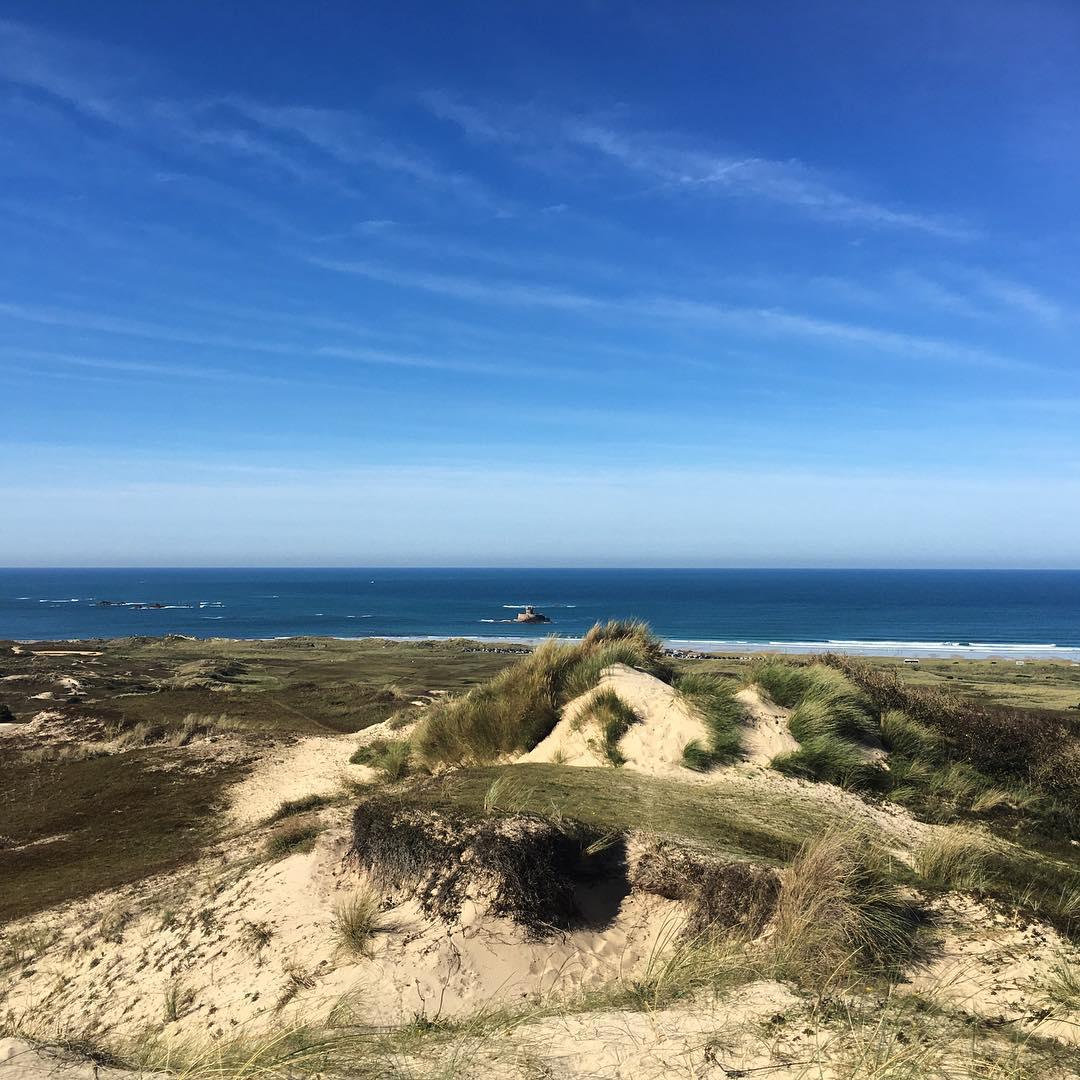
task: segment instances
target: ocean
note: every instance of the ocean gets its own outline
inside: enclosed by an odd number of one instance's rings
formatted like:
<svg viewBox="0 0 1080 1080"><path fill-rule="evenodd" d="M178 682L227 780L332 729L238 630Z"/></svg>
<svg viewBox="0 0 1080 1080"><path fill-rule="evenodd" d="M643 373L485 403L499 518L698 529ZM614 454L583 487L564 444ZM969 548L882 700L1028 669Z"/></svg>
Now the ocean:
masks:
<svg viewBox="0 0 1080 1080"><path fill-rule="evenodd" d="M641 617L675 648L726 650L769 648L790 651L840 650L888 655L1041 657L1080 660L1080 571L700 569L359 569L0 569L0 638L23 640L182 634L200 637L269 638L304 635L347 637L458 637L534 640L551 633L578 637L598 619ZM531 603L552 622L534 626L513 623L516 611Z"/></svg>

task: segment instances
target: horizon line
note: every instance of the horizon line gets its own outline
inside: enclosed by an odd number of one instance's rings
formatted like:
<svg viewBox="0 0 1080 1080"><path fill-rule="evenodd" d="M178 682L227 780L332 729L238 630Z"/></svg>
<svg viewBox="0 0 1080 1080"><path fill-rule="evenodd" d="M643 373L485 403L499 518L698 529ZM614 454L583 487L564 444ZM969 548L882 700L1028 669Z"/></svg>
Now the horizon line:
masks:
<svg viewBox="0 0 1080 1080"><path fill-rule="evenodd" d="M989 572L1080 573L1080 566L1020 566L910 565L906 566L782 565L614 565L555 564L551 565L421 564L373 564L192 564L70 565L0 566L0 572L95 571L235 571L250 570L273 571L409 571L428 570L451 571L504 571L508 572L541 571L617 572L626 571L681 572L726 571L799 572Z"/></svg>

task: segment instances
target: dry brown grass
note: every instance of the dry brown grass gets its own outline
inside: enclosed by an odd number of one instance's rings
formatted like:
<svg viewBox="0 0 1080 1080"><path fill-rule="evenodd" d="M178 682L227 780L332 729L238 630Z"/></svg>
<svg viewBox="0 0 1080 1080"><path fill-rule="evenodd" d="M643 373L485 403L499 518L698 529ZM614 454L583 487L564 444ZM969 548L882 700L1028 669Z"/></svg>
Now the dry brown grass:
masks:
<svg viewBox="0 0 1080 1080"><path fill-rule="evenodd" d="M550 733L559 719L559 710L567 701L596 686L604 669L618 662L671 678L661 645L641 622L613 622L594 626L580 642L568 645L551 638L525 657L462 697L436 702L426 712L411 740L416 762L430 769L445 764L481 764L531 749Z"/></svg>
<svg viewBox="0 0 1080 1080"><path fill-rule="evenodd" d="M951 890L966 891L979 891L986 886L986 864L989 851L987 838L975 830L959 825L943 826L914 851L914 870L930 884Z"/></svg>
<svg viewBox="0 0 1080 1080"><path fill-rule="evenodd" d="M386 929L378 896L368 888L357 891L335 906L332 928L339 951L354 957L369 956L371 951L372 941L376 933Z"/></svg>
<svg viewBox="0 0 1080 1080"><path fill-rule="evenodd" d="M854 828L835 827L805 844L785 872L772 930L765 952L768 967L777 975L814 988L842 985L858 974L876 974L889 971L913 956L918 915L914 904L896 884L871 838Z"/></svg>

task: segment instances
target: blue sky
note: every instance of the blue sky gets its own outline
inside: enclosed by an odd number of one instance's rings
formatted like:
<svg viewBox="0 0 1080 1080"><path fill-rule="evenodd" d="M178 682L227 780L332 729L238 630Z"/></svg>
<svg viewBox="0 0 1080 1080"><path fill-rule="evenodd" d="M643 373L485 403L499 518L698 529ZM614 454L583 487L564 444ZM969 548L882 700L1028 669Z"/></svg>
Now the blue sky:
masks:
<svg viewBox="0 0 1080 1080"><path fill-rule="evenodd" d="M0 32L0 564L869 565L1077 566L1080 562L1080 10L1073 2L737 3L199 4L7 0Z"/></svg>

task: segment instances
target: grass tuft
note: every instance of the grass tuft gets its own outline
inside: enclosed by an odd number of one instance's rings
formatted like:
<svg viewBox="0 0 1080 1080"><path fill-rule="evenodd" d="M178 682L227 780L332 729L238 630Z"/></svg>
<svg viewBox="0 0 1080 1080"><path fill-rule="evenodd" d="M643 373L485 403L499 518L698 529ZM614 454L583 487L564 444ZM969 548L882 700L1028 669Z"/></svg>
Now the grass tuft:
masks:
<svg viewBox="0 0 1080 1080"><path fill-rule="evenodd" d="M937 732L925 723L912 718L900 709L889 709L882 713L880 720L880 730L882 741L889 750L903 755L908 758L934 760L940 754L941 740Z"/></svg>
<svg viewBox="0 0 1080 1080"><path fill-rule="evenodd" d="M788 708L793 708L801 701L807 686L806 670L804 665L798 665L772 658L756 661L751 670L750 681L758 686L778 705Z"/></svg>
<svg viewBox="0 0 1080 1080"><path fill-rule="evenodd" d="M860 974L888 974L914 955L918 922L917 909L893 879L888 866L869 837L854 829L836 827L805 843L785 873L766 956L775 976L818 988L834 983L841 984Z"/></svg>
<svg viewBox="0 0 1080 1080"><path fill-rule="evenodd" d="M349 956L358 957L370 957L372 941L375 934L385 929L378 897L370 889L356 892L335 907L332 928L338 949Z"/></svg>
<svg viewBox="0 0 1080 1080"><path fill-rule="evenodd" d="M754 968L749 961L745 943L736 935L710 929L687 937L676 923L663 926L640 977L618 986L607 1005L611 1007L657 1010L706 991L716 994L751 981L755 978Z"/></svg>
<svg viewBox="0 0 1080 1080"><path fill-rule="evenodd" d="M163 997L163 1017L165 1023L172 1023L182 1018L193 1005L195 998L194 993L181 982L177 980L173 980L166 986Z"/></svg>
<svg viewBox="0 0 1080 1080"><path fill-rule="evenodd" d="M588 702L577 719L583 724L591 723L599 727L603 752L612 765L619 766L625 763L625 758L619 749L618 743L634 723L638 723L640 719L613 689L608 688L597 692Z"/></svg>
<svg viewBox="0 0 1080 1080"><path fill-rule="evenodd" d="M358 747L349 760L351 764L360 764L367 765L381 772L387 781L396 782L404 778L410 771L412 749L408 740L392 740L376 739L368 744Z"/></svg>
<svg viewBox="0 0 1080 1080"><path fill-rule="evenodd" d="M9 932L0 937L0 974L25 966L47 951L58 937L55 931L42 928L28 927L24 929Z"/></svg>
<svg viewBox="0 0 1080 1080"><path fill-rule="evenodd" d="M879 727L871 714L869 704L860 692L842 673L824 665L816 664L801 671L804 687L789 721L792 734L800 741L819 735L834 735L852 740L866 740L875 738L879 733Z"/></svg>
<svg viewBox="0 0 1080 1080"><path fill-rule="evenodd" d="M821 664L797 667L777 660L770 660L756 666L754 677L765 680L759 684L779 703L793 709L788 721L791 733L800 744L800 749L777 756L771 765L786 775L832 783L851 790L880 790L889 785L886 773L879 763L867 760L866 745L881 734L865 697L841 672Z"/></svg>
<svg viewBox="0 0 1080 1080"><path fill-rule="evenodd" d="M1051 1006L1067 1015L1080 1015L1080 963L1075 956L1071 957L1063 953L1057 957L1052 965L1043 985L1043 991L1047 1000Z"/></svg>
<svg viewBox="0 0 1080 1080"><path fill-rule="evenodd" d="M867 761L862 748L834 734L825 734L807 738L797 750L779 755L770 762L773 768L787 776L828 782L849 790L868 791L878 789L886 776L880 765Z"/></svg>
<svg viewBox="0 0 1080 1080"><path fill-rule="evenodd" d="M742 747L742 726L744 719L744 710L735 695L734 685L729 681L704 672L687 672L676 677L674 684L681 696L702 719L708 731L708 746L701 746L697 739L688 743L683 752L683 765L696 771L706 771L718 765L732 762L739 757Z"/></svg>
<svg viewBox="0 0 1080 1080"><path fill-rule="evenodd" d="M264 824L274 824L287 818L320 809L333 803L334 799L330 795L312 794L295 799L283 801L273 813L265 820Z"/></svg>
<svg viewBox="0 0 1080 1080"><path fill-rule="evenodd" d="M706 747L702 746L699 740L694 739L687 742L683 749L681 757L681 763L685 768L699 772L707 772L714 766L715 762L711 753Z"/></svg>
<svg viewBox="0 0 1080 1080"><path fill-rule="evenodd" d="M267 839L264 850L269 859L280 859L298 852L311 852L321 830L320 825L310 822L297 822L278 829Z"/></svg>
<svg viewBox="0 0 1080 1080"><path fill-rule="evenodd" d="M672 671L664 657L662 645L641 622L612 622L594 626L579 643L561 643L553 637L488 681L460 697L436 703L427 710L412 739L416 762L430 769L442 764L481 764L531 749L550 733L559 719L559 711L566 702L596 686L604 669L620 662L669 679Z"/></svg>
<svg viewBox="0 0 1080 1080"><path fill-rule="evenodd" d="M915 850L914 857L914 870L929 884L952 890L967 891L982 891L987 885L986 866L988 851L986 839L974 830L960 825L944 826Z"/></svg>

